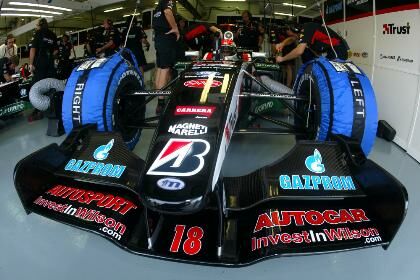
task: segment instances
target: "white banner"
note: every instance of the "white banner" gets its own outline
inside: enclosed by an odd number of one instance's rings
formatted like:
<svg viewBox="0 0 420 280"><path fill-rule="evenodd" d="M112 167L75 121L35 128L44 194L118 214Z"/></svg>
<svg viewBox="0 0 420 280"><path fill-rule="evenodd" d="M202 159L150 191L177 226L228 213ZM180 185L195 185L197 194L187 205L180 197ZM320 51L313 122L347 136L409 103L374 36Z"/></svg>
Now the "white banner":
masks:
<svg viewBox="0 0 420 280"><path fill-rule="evenodd" d="M420 35L419 31L420 18L420 14L419 10L408 10L410 11L395 12L376 16L377 25L376 40L377 40L376 47L377 51L375 61L376 65L414 74L419 74L420 66L420 53L419 49L420 45Z"/></svg>

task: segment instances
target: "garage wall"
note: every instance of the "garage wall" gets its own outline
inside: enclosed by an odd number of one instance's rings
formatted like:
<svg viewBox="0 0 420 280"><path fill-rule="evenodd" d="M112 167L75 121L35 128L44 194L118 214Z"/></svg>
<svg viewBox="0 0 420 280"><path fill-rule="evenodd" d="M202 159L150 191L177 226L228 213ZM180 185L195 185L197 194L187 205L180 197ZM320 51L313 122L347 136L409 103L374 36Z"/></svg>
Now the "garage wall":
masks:
<svg viewBox="0 0 420 280"><path fill-rule="evenodd" d="M351 48L351 59L367 73L373 83L376 94L379 112L379 118L388 121L397 131L397 135L394 141L420 162L420 50L420 16L419 1L407 0L400 1L384 0L338 0L336 1L327 1L326 5L327 21L331 27L345 36ZM339 2L342 2L342 10L339 9ZM334 5L335 9L327 9Z"/></svg>

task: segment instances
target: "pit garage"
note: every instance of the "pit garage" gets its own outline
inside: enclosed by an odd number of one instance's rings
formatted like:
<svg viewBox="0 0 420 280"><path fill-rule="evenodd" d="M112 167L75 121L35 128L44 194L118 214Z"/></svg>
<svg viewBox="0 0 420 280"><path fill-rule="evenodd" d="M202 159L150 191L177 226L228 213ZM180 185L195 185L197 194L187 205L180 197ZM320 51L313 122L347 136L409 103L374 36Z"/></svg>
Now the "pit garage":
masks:
<svg viewBox="0 0 420 280"><path fill-rule="evenodd" d="M0 279L51 279L145 277L160 279L253 279L257 278L332 279L416 279L420 276L417 231L420 200L417 183L420 179L420 112L419 1L285 0L220 0L209 2L201 0L104 0L23 0L0 2L0 65L3 71L0 86L0 174L3 179L0 191Z"/></svg>

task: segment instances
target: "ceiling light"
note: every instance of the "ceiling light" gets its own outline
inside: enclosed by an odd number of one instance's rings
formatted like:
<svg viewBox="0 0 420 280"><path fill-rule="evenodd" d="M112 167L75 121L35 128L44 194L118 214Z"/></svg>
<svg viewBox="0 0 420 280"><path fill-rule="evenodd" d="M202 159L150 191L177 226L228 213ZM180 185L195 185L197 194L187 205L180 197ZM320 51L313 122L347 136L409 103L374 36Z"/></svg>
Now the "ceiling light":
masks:
<svg viewBox="0 0 420 280"><path fill-rule="evenodd" d="M275 12L274 14L278 15L289 16L293 16L293 15L289 13Z"/></svg>
<svg viewBox="0 0 420 280"><path fill-rule="evenodd" d="M48 11L44 10L30 9L10 8L1 8L2 11L10 11L27 12L44 13L51 14L62 15L62 13L60 12Z"/></svg>
<svg viewBox="0 0 420 280"><path fill-rule="evenodd" d="M283 3L284 6L291 6L299 8L306 8L306 6L304 5L295 4L289 3Z"/></svg>
<svg viewBox="0 0 420 280"><path fill-rule="evenodd" d="M69 11L69 12L73 10L71 9L60 7L55 6L40 4L31 3L19 2L10 2L7 4L11 5L24 6L36 7L41 8L46 8L58 10Z"/></svg>
<svg viewBox="0 0 420 280"><path fill-rule="evenodd" d="M0 16L6 16L23 17L40 17L47 18L51 18L54 17L50 15L34 14L29 14L13 13L1 13Z"/></svg>
<svg viewBox="0 0 420 280"><path fill-rule="evenodd" d="M119 7L117 8L110 9L108 10L104 10L104 14L105 13L111 12L124 9L123 7Z"/></svg>
<svg viewBox="0 0 420 280"><path fill-rule="evenodd" d="M223 0L221 1L228 2L244 2L247 0Z"/></svg>
<svg viewBox="0 0 420 280"><path fill-rule="evenodd" d="M122 16L125 17L129 17L135 15L133 16L137 16L141 14L140 13L137 13L133 14L127 14Z"/></svg>

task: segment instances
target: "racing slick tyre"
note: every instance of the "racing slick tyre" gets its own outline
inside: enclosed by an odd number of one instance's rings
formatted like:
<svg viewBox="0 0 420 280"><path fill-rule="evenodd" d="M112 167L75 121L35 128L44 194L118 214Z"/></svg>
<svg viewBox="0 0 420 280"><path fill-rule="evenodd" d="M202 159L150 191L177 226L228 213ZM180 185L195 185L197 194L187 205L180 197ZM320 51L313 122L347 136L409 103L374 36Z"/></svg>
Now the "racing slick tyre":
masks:
<svg viewBox="0 0 420 280"><path fill-rule="evenodd" d="M294 86L294 90L297 96L305 96L310 98L308 103L297 102L297 110L304 120L295 118L295 124L299 126L303 126L308 133L305 139L324 141L329 140L332 134L339 135L343 135L359 141L366 156L369 154L373 146L376 135L378 121L377 108L374 92L368 77L364 74L362 70L352 63L338 60L330 61L322 57L304 64L300 69Z"/></svg>
<svg viewBox="0 0 420 280"><path fill-rule="evenodd" d="M119 131L128 147L133 150L139 140L141 133L141 129L128 127L127 123L134 118L144 119L145 111L145 107L141 106L144 100L140 97L136 99L136 105L128 100L121 102L124 95L130 92L141 90L144 88L143 78L134 57L130 51L125 49L110 57L98 59L89 60L74 69L68 81L64 92L62 112L63 125L68 135L74 127L89 124L96 124L98 131Z"/></svg>

